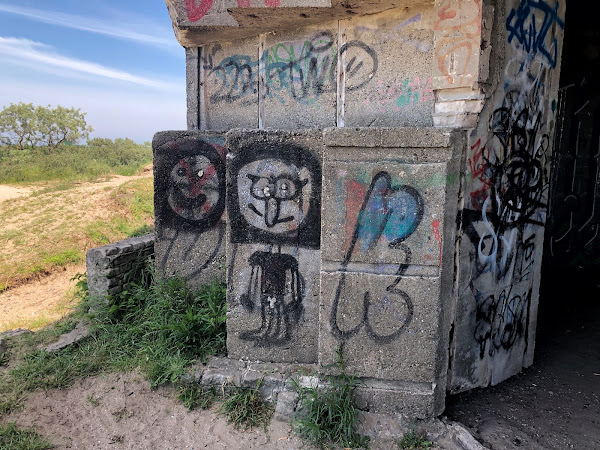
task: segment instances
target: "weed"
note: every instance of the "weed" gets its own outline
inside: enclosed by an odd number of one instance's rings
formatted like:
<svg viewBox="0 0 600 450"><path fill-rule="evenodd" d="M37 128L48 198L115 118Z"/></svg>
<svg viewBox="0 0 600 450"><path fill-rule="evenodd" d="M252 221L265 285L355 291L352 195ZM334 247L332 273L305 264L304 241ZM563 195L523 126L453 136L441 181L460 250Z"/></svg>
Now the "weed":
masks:
<svg viewBox="0 0 600 450"><path fill-rule="evenodd" d="M7 353L0 353L0 367L8 365L9 359L9 357Z"/></svg>
<svg viewBox="0 0 600 450"><path fill-rule="evenodd" d="M251 429L257 426L262 426L266 434L268 425L274 409L273 405L265 402L262 397L259 391L260 384L262 380L259 381L254 389L247 389L236 387L233 393L226 396L219 410L223 414L227 417L229 423L233 423L235 428Z"/></svg>
<svg viewBox="0 0 600 450"><path fill-rule="evenodd" d="M332 444L354 448L367 448L369 438L356 433L356 428L358 411L354 404L353 395L355 388L360 384L360 380L354 375L346 374L342 355L344 346L340 345L338 349L338 362L332 366L342 370L340 375L327 377L330 386L322 388L315 386L307 387L301 386L297 379L292 381L300 396L299 416L294 425L296 431L301 437L322 447L328 444Z"/></svg>
<svg viewBox="0 0 600 450"><path fill-rule="evenodd" d="M193 410L197 408L203 409L207 409L210 407L217 397L213 388L206 387L195 384L186 384L179 385L177 397L179 401L181 401L184 406L190 410Z"/></svg>
<svg viewBox="0 0 600 450"><path fill-rule="evenodd" d="M111 443L124 443L125 439L125 436L123 435L113 435L111 438Z"/></svg>
<svg viewBox="0 0 600 450"><path fill-rule="evenodd" d="M134 413L128 410L124 407L121 408L111 413L117 423L124 419L132 418L133 414Z"/></svg>
<svg viewBox="0 0 600 450"><path fill-rule="evenodd" d="M55 446L52 445L40 435L32 429L20 429L14 422L8 424L0 425L0 448L8 450L40 450L51 449Z"/></svg>
<svg viewBox="0 0 600 450"><path fill-rule="evenodd" d="M148 269L140 272L141 279L121 294L99 309L95 316L89 318L92 322L91 334L76 346L67 348L56 354L51 354L37 348L55 340L60 335L73 329L78 321L87 315L89 307L89 297L85 298L67 318L38 332L21 336L11 347L11 356L15 361L14 368L0 373L0 414L10 411L19 405L26 392L41 388L68 387L76 378L91 376L103 372L127 371L140 367L150 380L152 387L167 382L175 383L194 360L205 360L208 356L224 351L226 338L225 323L225 285L219 281L203 287L194 295L180 278L161 279L154 276L153 270ZM85 280L80 276L81 288L85 289Z"/></svg>
<svg viewBox="0 0 600 450"><path fill-rule="evenodd" d="M428 440L425 430L415 431L417 430L411 430L403 436L402 440L398 444L398 449L419 450L426 450L432 447L433 443L432 441Z"/></svg>
<svg viewBox="0 0 600 450"><path fill-rule="evenodd" d="M89 394L87 397L88 402L93 406L96 407L100 405L100 403L99 398L95 397L93 394Z"/></svg>

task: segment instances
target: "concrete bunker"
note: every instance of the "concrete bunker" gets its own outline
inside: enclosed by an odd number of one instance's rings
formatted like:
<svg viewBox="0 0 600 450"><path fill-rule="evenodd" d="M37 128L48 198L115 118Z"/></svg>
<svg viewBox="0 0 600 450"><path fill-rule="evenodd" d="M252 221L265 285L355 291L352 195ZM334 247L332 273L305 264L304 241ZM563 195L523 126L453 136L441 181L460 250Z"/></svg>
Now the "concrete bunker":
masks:
<svg viewBox="0 0 600 450"><path fill-rule="evenodd" d="M565 25L565 1L503 0L370 1L358 2L309 0L225 2L166 0L178 40L186 48L188 131L162 131L155 136L156 263L164 273L180 273L193 285L220 274L228 280L228 357L268 363L305 363L325 371L343 342L347 365L366 382L357 395L363 409L422 417L442 414L446 394L499 383L533 363L545 226L547 221L554 136L556 132L562 44Z"/></svg>

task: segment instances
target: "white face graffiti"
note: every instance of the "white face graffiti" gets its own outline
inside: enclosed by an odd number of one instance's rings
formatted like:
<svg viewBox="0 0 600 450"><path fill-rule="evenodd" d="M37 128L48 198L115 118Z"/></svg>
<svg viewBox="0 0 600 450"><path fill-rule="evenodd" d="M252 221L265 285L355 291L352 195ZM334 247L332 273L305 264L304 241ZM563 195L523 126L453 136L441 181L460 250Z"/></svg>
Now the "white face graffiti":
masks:
<svg viewBox="0 0 600 450"><path fill-rule="evenodd" d="M286 163L277 159L268 158L248 163L241 168L238 174L238 196L240 204L240 212L250 225L261 230L276 234L294 234L306 217L309 207L309 200L312 193L312 180L309 171L306 167L298 167L290 163Z"/></svg>
<svg viewBox="0 0 600 450"><path fill-rule="evenodd" d="M198 221L209 215L219 199L220 182L215 167L205 156L198 155L183 158L174 166L170 173L170 179L168 197L168 204L175 213L188 220Z"/></svg>

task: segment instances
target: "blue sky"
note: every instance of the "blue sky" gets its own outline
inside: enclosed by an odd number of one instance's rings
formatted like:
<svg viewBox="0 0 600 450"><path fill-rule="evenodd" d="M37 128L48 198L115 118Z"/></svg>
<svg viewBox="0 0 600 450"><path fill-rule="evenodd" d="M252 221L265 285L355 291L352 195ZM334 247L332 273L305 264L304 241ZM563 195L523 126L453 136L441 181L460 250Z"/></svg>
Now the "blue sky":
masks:
<svg viewBox="0 0 600 450"><path fill-rule="evenodd" d="M94 129L93 137L129 137L140 143L151 139L155 132L172 129L185 129L185 52L175 39L164 0L0 0L0 107L19 102L80 108L87 113L86 120Z"/></svg>

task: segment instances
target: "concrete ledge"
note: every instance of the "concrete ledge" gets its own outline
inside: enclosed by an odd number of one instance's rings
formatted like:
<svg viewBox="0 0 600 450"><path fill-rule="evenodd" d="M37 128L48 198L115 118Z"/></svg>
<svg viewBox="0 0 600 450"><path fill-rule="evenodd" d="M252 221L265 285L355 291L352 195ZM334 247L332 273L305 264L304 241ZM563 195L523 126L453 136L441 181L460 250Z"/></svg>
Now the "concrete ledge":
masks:
<svg viewBox="0 0 600 450"><path fill-rule="evenodd" d="M326 146L331 147L356 147L379 148L417 148L421 149L444 148L451 146L451 137L453 130L449 129L426 127L408 127L406 128L329 128L324 130L323 135L323 139Z"/></svg>

